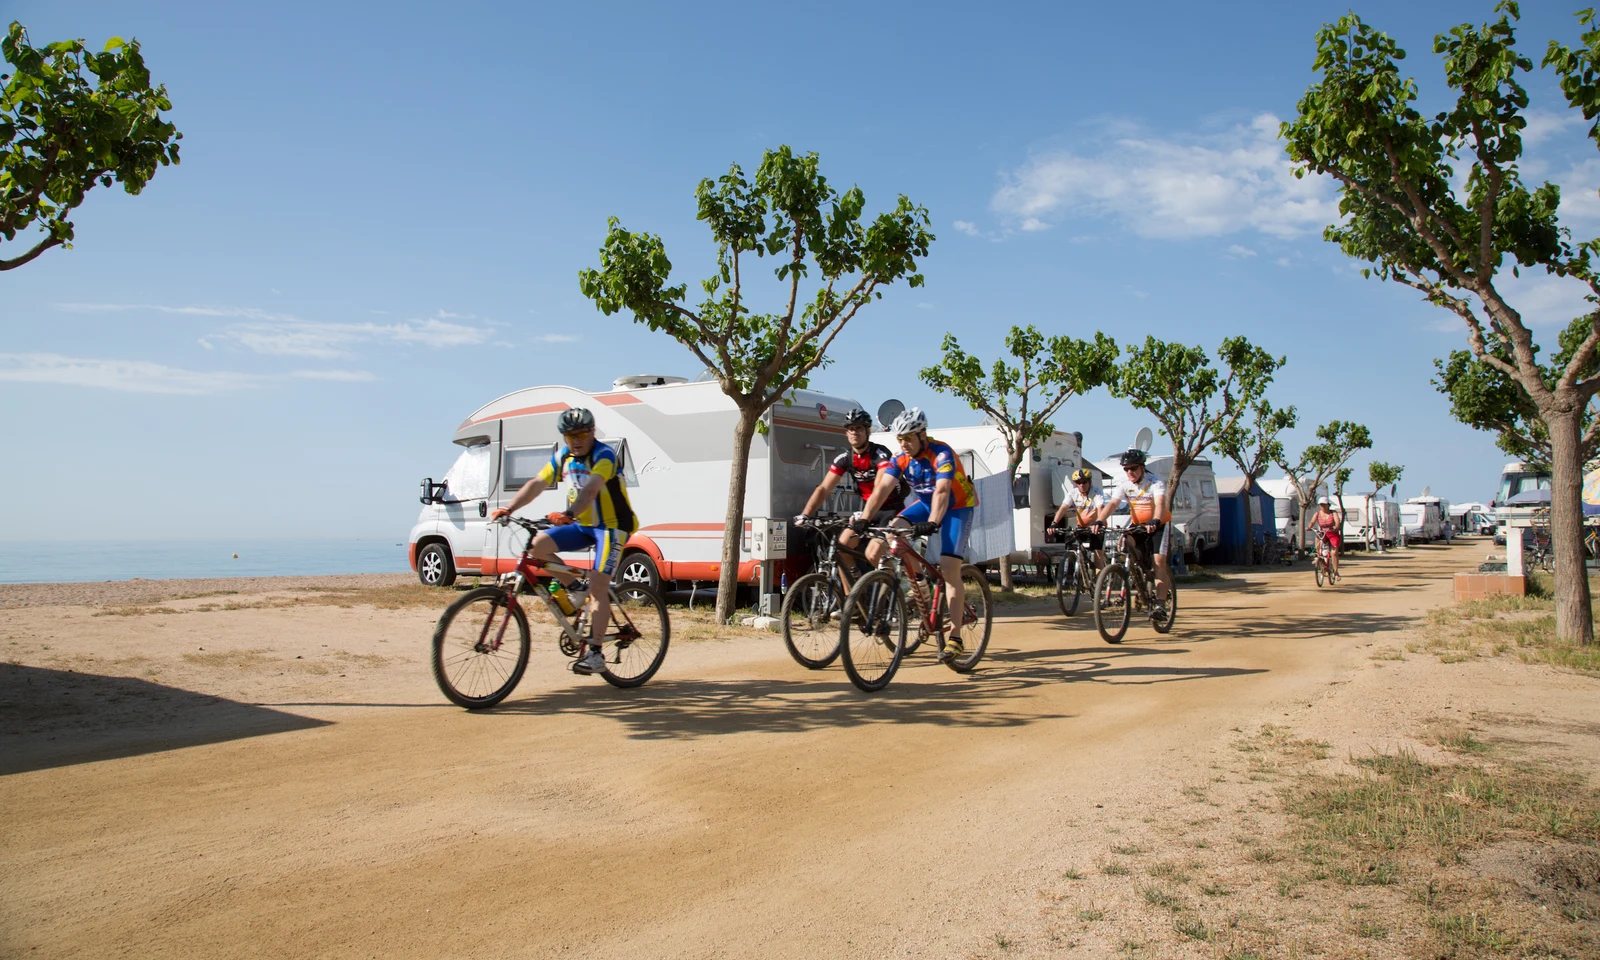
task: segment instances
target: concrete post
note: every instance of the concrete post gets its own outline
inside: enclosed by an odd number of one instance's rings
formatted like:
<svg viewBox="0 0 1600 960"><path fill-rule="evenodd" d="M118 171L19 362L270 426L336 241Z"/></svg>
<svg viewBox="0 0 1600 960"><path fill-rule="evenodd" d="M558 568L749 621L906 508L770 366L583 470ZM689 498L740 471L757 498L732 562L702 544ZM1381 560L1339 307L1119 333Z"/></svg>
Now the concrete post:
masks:
<svg viewBox="0 0 1600 960"><path fill-rule="evenodd" d="M1523 545L1524 528L1515 526L1508 526L1506 533L1506 562L1508 575L1519 577L1525 576Z"/></svg>

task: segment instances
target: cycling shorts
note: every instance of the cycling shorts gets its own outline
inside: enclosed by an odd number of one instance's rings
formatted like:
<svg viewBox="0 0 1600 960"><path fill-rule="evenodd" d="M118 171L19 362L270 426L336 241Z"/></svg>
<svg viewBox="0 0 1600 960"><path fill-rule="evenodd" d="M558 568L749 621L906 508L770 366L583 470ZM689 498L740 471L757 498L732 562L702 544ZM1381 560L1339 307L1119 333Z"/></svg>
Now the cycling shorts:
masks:
<svg viewBox="0 0 1600 960"><path fill-rule="evenodd" d="M965 507L948 510L939 527L939 551L942 556L965 558L975 507ZM928 521L931 506L920 500L902 510L899 516L912 524Z"/></svg>
<svg viewBox="0 0 1600 960"><path fill-rule="evenodd" d="M1148 563L1155 556L1166 556L1169 551L1169 523L1161 522L1154 533L1145 533L1142 524L1132 525L1127 529L1137 557L1142 557L1141 562Z"/></svg>
<svg viewBox="0 0 1600 960"><path fill-rule="evenodd" d="M1328 542L1332 551L1336 553L1340 551L1342 547L1342 533L1329 533L1322 534Z"/></svg>
<svg viewBox="0 0 1600 960"><path fill-rule="evenodd" d="M576 552L592 548L592 570L610 576L614 575L619 564L623 548L629 537L628 532L617 528L595 527L572 524L548 528L545 532L554 541L559 552Z"/></svg>

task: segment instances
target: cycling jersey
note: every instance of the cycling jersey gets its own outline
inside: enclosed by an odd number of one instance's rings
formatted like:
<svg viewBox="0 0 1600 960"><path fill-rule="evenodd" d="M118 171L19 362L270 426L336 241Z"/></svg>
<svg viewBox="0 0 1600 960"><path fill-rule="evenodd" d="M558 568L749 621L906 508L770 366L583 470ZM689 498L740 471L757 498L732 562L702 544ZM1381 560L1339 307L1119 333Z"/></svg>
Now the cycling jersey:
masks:
<svg viewBox="0 0 1600 960"><path fill-rule="evenodd" d="M1166 494L1165 484L1146 469L1140 480L1136 483L1124 475L1116 480L1107 502L1114 507L1125 502L1129 505L1131 522L1137 524L1156 522Z"/></svg>
<svg viewBox="0 0 1600 960"><path fill-rule="evenodd" d="M1099 511L1107 501L1105 497L1101 492L1092 490L1087 494L1080 492L1075 484L1068 487L1064 498L1065 504L1072 507L1075 511L1079 526L1087 526L1097 521Z"/></svg>
<svg viewBox="0 0 1600 960"><path fill-rule="evenodd" d="M946 479L951 481L951 497L948 509L952 510L975 507L978 503L974 486L966 475L959 458L949 445L929 438L925 442L923 451L916 457L903 453L894 458L886 469L890 475L905 481L920 500L931 506L937 480Z"/></svg>
<svg viewBox="0 0 1600 960"><path fill-rule="evenodd" d="M829 466L829 473L835 475L848 475L851 482L863 500L869 499L874 489L880 470L885 468L894 460L891 451L882 444L870 443L864 452L858 453L851 449L847 449L836 457ZM909 490L908 484L903 476L898 479L897 488L879 509L897 513L903 508L905 497Z"/></svg>
<svg viewBox="0 0 1600 960"><path fill-rule="evenodd" d="M609 445L596 441L588 454L582 457L575 456L565 444L558 449L537 477L549 486L555 486L565 476L572 481L566 498L569 508L593 475L601 477L606 481L592 504L574 518L576 525L620 530L631 535L638 527L638 521L632 509L625 490L624 478L620 475L616 453Z"/></svg>

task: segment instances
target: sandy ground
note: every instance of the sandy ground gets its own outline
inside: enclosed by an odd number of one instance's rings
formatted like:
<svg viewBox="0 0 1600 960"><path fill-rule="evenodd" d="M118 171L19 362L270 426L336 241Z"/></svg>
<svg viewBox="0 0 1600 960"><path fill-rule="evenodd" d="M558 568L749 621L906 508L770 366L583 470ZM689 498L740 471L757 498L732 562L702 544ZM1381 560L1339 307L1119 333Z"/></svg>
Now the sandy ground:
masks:
<svg viewBox="0 0 1600 960"><path fill-rule="evenodd" d="M221 599L193 586L104 595L97 584L0 592L0 957L776 957L1223 956L1221 947L1176 936L1167 915L1138 905L1133 879L1096 871L1120 849L1145 871L1174 856L1219 879L1245 869L1241 846L1281 828L1270 784L1247 776L1237 742L1270 722L1330 742L1332 759L1371 749L1418 748L1420 725L1452 714L1508 729L1538 724L1540 740L1575 770L1600 779L1596 680L1501 660L1445 665L1430 657L1375 661L1374 650L1400 645L1422 611L1449 602L1449 575L1478 559L1483 542L1348 559L1341 586L1318 591L1308 570L1249 573L1184 591L1176 630L1166 638L1136 626L1121 647L1101 643L1087 615L1065 621L1046 603L1001 606L987 662L973 676L957 676L919 652L882 695L859 695L837 667L811 674L791 662L776 636L675 644L659 676L631 692L570 674L549 641L538 642L521 688L496 711L472 714L444 704L425 665L434 610L281 604L288 585L264 581ZM1284 903L1250 916L1271 955L1316 955L1320 933L1347 921ZM1409 956L1404 936L1374 946L1373 956ZM168 612L112 612L134 600Z"/></svg>

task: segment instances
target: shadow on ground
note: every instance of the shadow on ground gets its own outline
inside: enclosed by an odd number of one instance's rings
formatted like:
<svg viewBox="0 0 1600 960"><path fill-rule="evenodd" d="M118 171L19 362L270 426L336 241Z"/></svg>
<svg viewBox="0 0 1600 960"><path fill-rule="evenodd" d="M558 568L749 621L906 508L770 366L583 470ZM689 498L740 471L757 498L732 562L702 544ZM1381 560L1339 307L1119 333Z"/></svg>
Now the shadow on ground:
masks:
<svg viewBox="0 0 1600 960"><path fill-rule="evenodd" d="M0 664L0 775L115 758L327 725L321 721L133 678L99 675L12 664Z"/></svg>

